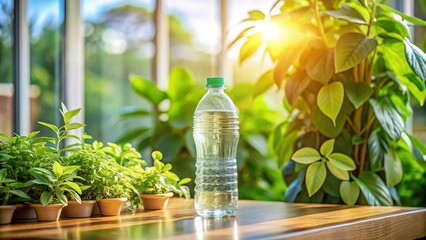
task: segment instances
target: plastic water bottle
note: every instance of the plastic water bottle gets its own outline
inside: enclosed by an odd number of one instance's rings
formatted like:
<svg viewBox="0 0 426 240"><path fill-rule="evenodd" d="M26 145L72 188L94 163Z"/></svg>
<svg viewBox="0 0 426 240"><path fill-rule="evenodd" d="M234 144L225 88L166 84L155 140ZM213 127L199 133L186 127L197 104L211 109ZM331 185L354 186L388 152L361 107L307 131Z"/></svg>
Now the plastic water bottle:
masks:
<svg viewBox="0 0 426 240"><path fill-rule="evenodd" d="M198 215L205 217L213 217L234 216L237 210L238 194L237 171L236 152L239 138L238 113L236 108L232 101L224 92L224 78L207 78L207 92L200 101L195 111L194 118L193 135L196 147L197 158L196 162L195 197L195 209Z"/></svg>

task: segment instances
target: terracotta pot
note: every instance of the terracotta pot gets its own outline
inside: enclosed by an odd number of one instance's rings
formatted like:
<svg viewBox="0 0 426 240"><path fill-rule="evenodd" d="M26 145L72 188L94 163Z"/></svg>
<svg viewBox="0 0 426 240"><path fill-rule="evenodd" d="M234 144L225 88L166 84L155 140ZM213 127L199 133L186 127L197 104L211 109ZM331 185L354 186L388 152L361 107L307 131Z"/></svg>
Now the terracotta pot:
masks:
<svg viewBox="0 0 426 240"><path fill-rule="evenodd" d="M170 197L171 198L173 195L173 193L166 193L162 194L144 194L140 195L140 197L143 201L143 206L145 210L157 210L167 208L168 202Z"/></svg>
<svg viewBox="0 0 426 240"><path fill-rule="evenodd" d="M39 221L58 221L60 217L61 212L65 205L61 204L52 204L44 206L41 204L30 204L31 207L33 207L36 213L37 219Z"/></svg>
<svg viewBox="0 0 426 240"><path fill-rule="evenodd" d="M34 208L31 207L29 203L23 203L19 204L16 204L16 208L13 215L13 219L20 220L28 219L32 219L36 218L36 214L35 213Z"/></svg>
<svg viewBox="0 0 426 240"><path fill-rule="evenodd" d="M76 218L81 218L90 217L92 214L93 207L96 202L97 201L91 200L87 201L81 201L81 204L75 201L68 201L68 205L67 206L63 208L63 213L65 217Z"/></svg>
<svg viewBox="0 0 426 240"><path fill-rule="evenodd" d="M13 214L16 208L16 205L1 205L0 208L0 224L8 224L11 222Z"/></svg>
<svg viewBox="0 0 426 240"><path fill-rule="evenodd" d="M121 206L128 200L125 198L114 198L110 199L102 199L99 201L98 202L99 207L103 216L115 216L120 215L121 211Z"/></svg>

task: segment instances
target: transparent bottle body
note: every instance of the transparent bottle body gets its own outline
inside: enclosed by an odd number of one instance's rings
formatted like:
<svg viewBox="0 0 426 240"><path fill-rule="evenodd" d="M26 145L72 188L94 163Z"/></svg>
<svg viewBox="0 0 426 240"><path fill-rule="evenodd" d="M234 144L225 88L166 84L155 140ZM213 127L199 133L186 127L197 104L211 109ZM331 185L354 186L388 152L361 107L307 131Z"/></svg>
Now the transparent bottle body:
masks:
<svg viewBox="0 0 426 240"><path fill-rule="evenodd" d="M194 128L193 135L196 147L197 157L196 163L195 196L195 209L198 215L206 217L212 216L213 217L232 216L236 214L238 198L237 168L236 153L239 138L238 113L234 105L227 95L223 92L223 88L218 89L212 88L200 101L194 115Z"/></svg>

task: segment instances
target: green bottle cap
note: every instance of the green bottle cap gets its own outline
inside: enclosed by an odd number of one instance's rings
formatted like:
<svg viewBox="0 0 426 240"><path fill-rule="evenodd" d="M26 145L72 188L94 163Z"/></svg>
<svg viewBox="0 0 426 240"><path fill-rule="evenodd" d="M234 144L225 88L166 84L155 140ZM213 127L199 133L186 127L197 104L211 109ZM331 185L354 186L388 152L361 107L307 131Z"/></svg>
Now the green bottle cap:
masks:
<svg viewBox="0 0 426 240"><path fill-rule="evenodd" d="M205 86L210 87L216 88L220 87L224 87L224 78L220 77L211 77L207 78L207 85Z"/></svg>

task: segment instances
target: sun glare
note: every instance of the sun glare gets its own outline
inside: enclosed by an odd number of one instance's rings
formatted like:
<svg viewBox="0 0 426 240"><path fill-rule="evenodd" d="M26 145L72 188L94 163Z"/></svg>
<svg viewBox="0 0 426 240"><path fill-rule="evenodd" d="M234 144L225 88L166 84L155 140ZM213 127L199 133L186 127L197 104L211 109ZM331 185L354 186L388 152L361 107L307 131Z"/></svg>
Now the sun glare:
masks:
<svg viewBox="0 0 426 240"><path fill-rule="evenodd" d="M259 27L259 29L262 34L264 41L267 42L275 41L279 40L282 35L282 29L280 29L277 25L270 21L264 21Z"/></svg>

